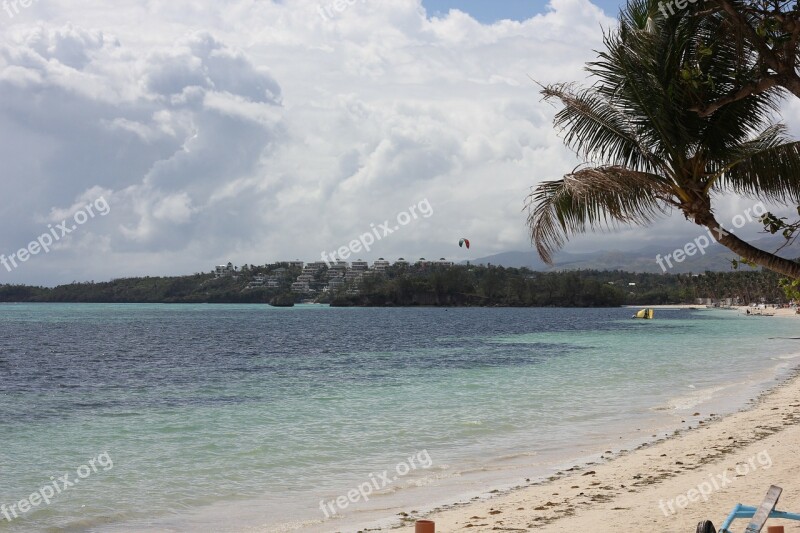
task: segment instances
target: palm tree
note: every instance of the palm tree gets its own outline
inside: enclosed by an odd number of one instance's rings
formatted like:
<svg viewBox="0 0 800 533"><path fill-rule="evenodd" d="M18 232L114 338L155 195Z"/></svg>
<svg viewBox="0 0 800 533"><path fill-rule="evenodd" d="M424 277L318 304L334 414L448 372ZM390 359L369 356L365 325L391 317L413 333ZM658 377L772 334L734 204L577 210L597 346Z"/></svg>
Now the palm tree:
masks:
<svg viewBox="0 0 800 533"><path fill-rule="evenodd" d="M620 28L604 37L606 50L586 68L597 81L586 89L568 83L543 87L544 100L560 102L563 107L555 115L554 125L563 132L565 143L587 162L557 181L542 182L527 199L528 219L532 241L543 260L552 264L552 254L573 235L599 229L611 229L621 224L646 226L677 208L689 220L710 230L714 239L745 259L793 278L800 278L800 265L752 246L724 229L715 217L711 199L728 193L766 201L800 201L800 143L789 140L785 126L770 122L780 103L780 94L771 91L760 93L729 103L710 116L701 116L690 109L698 102L713 101L726 93L736 55L730 46L716 46L714 40L701 37L716 35L713 18L659 16L655 0L631 0L620 18Z"/></svg>

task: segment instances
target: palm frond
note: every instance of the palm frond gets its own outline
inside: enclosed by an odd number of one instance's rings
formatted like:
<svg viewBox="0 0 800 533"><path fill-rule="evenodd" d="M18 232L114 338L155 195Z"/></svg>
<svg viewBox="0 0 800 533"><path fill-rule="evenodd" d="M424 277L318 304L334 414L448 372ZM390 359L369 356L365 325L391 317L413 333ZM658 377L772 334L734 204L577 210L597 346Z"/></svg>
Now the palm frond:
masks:
<svg viewBox="0 0 800 533"><path fill-rule="evenodd" d="M542 93L545 101L557 98L564 106L555 116L553 125L565 134L564 143L587 160L593 160L609 166L624 166L646 172L667 171L639 140L630 120L594 89L578 89L572 84L558 84L544 87Z"/></svg>
<svg viewBox="0 0 800 533"><path fill-rule="evenodd" d="M800 202L800 142L790 140L785 125L778 124L767 129L754 139L736 147L732 158L715 184L718 190L729 190L738 194L770 201L784 201Z"/></svg>
<svg viewBox="0 0 800 533"><path fill-rule="evenodd" d="M527 199L528 223L531 233L531 239L543 261L552 265L552 255L573 235L599 229L612 229L621 224L645 226L669 211L669 204L672 193L671 185L658 176L617 166L578 169L559 180L544 182L537 186Z"/></svg>

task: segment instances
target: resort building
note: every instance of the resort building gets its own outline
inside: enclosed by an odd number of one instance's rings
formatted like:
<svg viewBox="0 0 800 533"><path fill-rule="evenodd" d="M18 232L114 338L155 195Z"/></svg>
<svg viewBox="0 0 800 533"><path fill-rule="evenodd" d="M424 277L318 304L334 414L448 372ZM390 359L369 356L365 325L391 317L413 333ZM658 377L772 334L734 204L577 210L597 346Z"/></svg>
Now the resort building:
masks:
<svg viewBox="0 0 800 533"><path fill-rule="evenodd" d="M348 263L343 261L339 261L330 265L328 270L328 274L330 277L343 276L349 267Z"/></svg>
<svg viewBox="0 0 800 533"><path fill-rule="evenodd" d="M349 270L346 274L344 278L346 281L350 281L352 282L358 280L360 280L363 275L363 271Z"/></svg>
<svg viewBox="0 0 800 533"><path fill-rule="evenodd" d="M351 266L352 270L359 271L364 272L362 271L366 271L369 269L369 265L367 261L364 261L359 259L358 261L354 261Z"/></svg>
<svg viewBox="0 0 800 533"><path fill-rule="evenodd" d="M310 288L308 283L304 282L294 282L291 288L292 292L299 293L307 293L311 292Z"/></svg>
<svg viewBox="0 0 800 533"><path fill-rule="evenodd" d="M305 284L309 287L315 283L317 275L325 269L327 265L323 262L314 262L306 264L303 268L301 276L298 276L296 282L297 288L296 292L308 292L308 290L302 291L303 286L298 284ZM295 290L294 285L293 286L293 290Z"/></svg>
<svg viewBox="0 0 800 533"><path fill-rule="evenodd" d="M226 277L230 277L234 275L236 271L236 269L230 261L227 265L220 265L215 267L214 273L216 278Z"/></svg>
<svg viewBox="0 0 800 533"><path fill-rule="evenodd" d="M252 281L247 284L246 289L251 289L263 287L265 285L266 279L264 276L255 276Z"/></svg>
<svg viewBox="0 0 800 533"><path fill-rule="evenodd" d="M315 265L315 264L311 263L306 265L303 269L303 274L315 275L317 273L322 270L322 268Z"/></svg>
<svg viewBox="0 0 800 533"><path fill-rule="evenodd" d="M380 258L380 259L374 262L373 265L373 269L377 272L384 272L389 269L390 265L390 262L385 260L384 258Z"/></svg>
<svg viewBox="0 0 800 533"><path fill-rule="evenodd" d="M330 291L334 291L339 290L344 287L345 283L345 282L344 278L334 278L329 281L328 287Z"/></svg>
<svg viewBox="0 0 800 533"><path fill-rule="evenodd" d="M278 262L267 265L268 269L267 275L256 276L246 285L246 289L266 288L275 290L285 288L290 284L292 292L306 294L311 293L337 291L347 288L349 294L358 294L360 285L365 276L386 275L392 266L410 266L410 262L402 257L393 263L382 257L372 263L359 259L352 262L340 261L329 263L318 261L307 263L299 260ZM240 269L229 262L228 264L216 266L213 273L217 279L227 277L238 278L241 272L246 271L244 266ZM447 268L455 266L453 262L441 257L437 262L421 258L413 264L419 267L439 266ZM291 275L297 273L296 269L302 270L296 279Z"/></svg>
<svg viewBox="0 0 800 533"><path fill-rule="evenodd" d="M248 282L246 289L254 289L259 287L263 287L265 282L266 282L266 278L263 276L257 276L252 279L254 280L249 283Z"/></svg>

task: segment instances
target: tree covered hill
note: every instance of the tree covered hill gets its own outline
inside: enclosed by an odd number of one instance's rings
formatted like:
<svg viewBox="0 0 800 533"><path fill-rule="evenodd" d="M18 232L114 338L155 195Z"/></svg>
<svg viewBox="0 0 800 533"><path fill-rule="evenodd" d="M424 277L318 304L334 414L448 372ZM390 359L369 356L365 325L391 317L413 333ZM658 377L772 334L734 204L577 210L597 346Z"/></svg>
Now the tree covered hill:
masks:
<svg viewBox="0 0 800 533"><path fill-rule="evenodd" d="M252 286L256 277L271 274L270 267L246 267L233 276L218 278L211 274L195 274L190 276L129 278L97 283L93 282L75 283L52 288L12 285L0 285L0 302L180 303L267 303L280 296L284 301L289 294L295 302L310 300L340 306L513 306L610 307L622 305L643 305L693 303L699 298L723 299L736 297L743 303L764 301L781 302L786 299L778 284L778 275L767 271L707 272L701 275L679 274L657 274L588 270L561 272L535 272L528 269L459 265L447 268L436 266L421 266L390 267L384 274L369 272L356 284L349 284L334 293L319 291L306 294L291 294L290 287L300 269L282 269L279 287Z"/></svg>

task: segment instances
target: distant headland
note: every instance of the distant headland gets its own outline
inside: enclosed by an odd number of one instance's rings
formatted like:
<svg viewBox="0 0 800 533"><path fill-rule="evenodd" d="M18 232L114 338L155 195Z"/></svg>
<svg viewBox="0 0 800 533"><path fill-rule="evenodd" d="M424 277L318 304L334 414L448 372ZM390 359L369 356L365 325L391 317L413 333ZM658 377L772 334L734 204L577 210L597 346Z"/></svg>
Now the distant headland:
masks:
<svg viewBox="0 0 800 533"><path fill-rule="evenodd" d="M218 265L210 272L184 276L124 278L105 282L72 283L51 288L21 285L0 285L0 302L169 303L222 303L290 305L303 302L347 306L596 307L614 307L624 305L690 304L703 305L719 302L730 305L758 302L781 303L786 299L779 286L778 275L768 271L707 272L700 274L661 274L590 270L552 272L536 272L526 268L507 268L500 266L456 265L444 259L430 261L423 258L413 262L401 258L393 262L381 259L370 264L365 261L327 263L319 262L286 261L263 265Z"/></svg>

